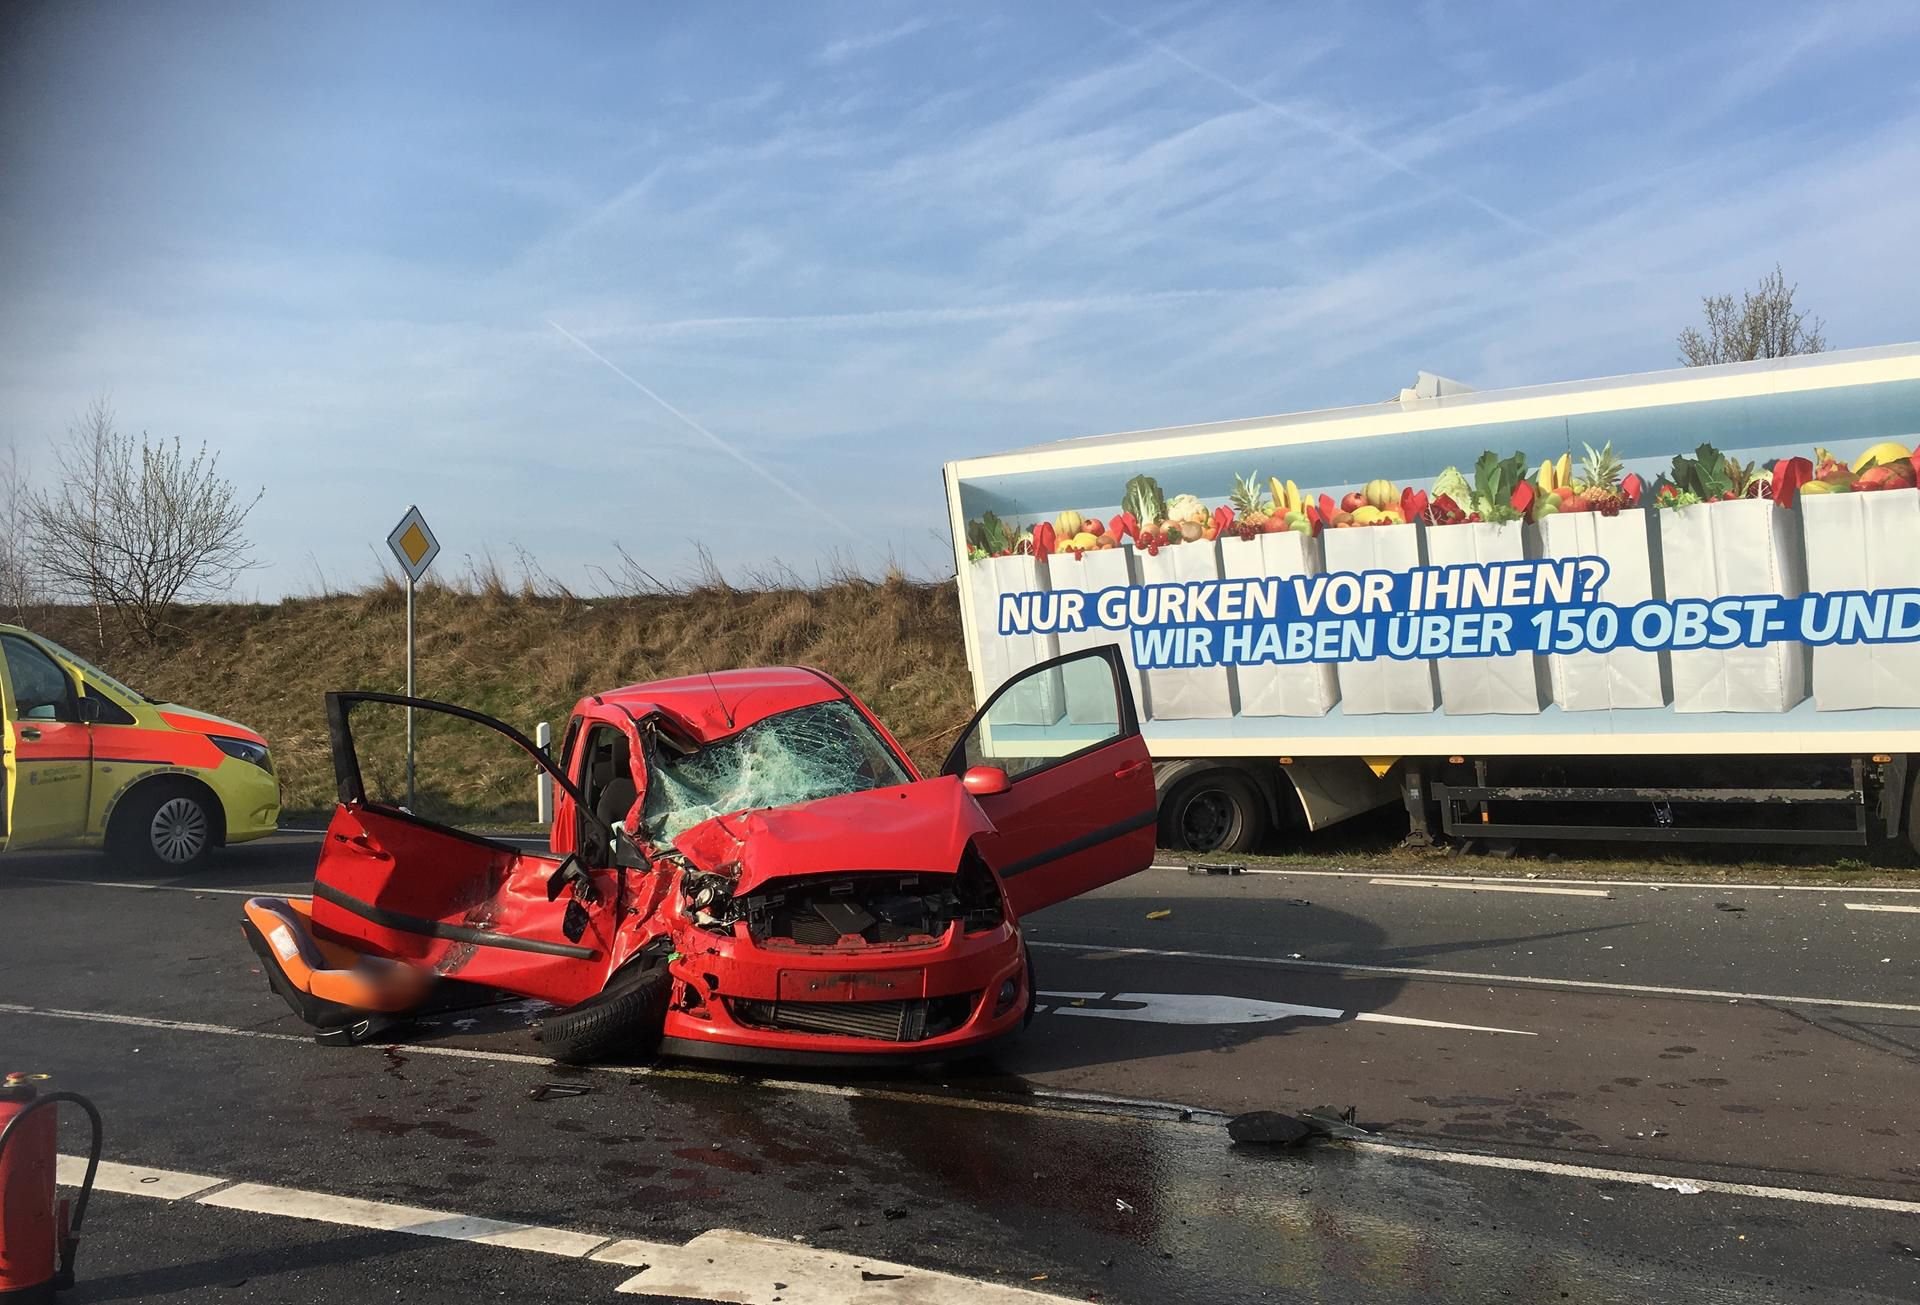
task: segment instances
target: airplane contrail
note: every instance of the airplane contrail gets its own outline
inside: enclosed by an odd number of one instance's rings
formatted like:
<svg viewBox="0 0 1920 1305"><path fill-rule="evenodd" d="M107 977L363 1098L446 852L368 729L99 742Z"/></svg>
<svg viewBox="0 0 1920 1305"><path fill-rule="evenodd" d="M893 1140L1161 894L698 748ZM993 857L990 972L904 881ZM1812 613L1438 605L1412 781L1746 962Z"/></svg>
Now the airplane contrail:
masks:
<svg viewBox="0 0 1920 1305"><path fill-rule="evenodd" d="M548 325L561 335L714 446L821 518L837 523L844 529L852 529L841 517L817 502L665 399L658 393L604 356L583 340L552 319L546 319Z"/></svg>
<svg viewBox="0 0 1920 1305"><path fill-rule="evenodd" d="M1419 169L1357 135L1307 113L1269 99L1207 67L1201 65L1164 42L1095 8L1095 16L1148 48L1249 103L1297 125L1319 133L1441 193L1455 197L1515 231L1542 240L1549 239L1546 232L1450 182Z"/></svg>

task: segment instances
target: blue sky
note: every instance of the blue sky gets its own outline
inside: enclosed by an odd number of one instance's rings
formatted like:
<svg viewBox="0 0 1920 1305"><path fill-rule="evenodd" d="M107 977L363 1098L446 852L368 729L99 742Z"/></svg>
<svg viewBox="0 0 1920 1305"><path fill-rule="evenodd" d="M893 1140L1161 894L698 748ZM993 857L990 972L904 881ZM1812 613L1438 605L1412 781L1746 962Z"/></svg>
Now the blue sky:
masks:
<svg viewBox="0 0 1920 1305"><path fill-rule="evenodd" d="M1920 288L1920 7L1891 4L957 5L258 5L198 3L11 5L0 27L0 430L37 469L78 411L106 394L126 427L211 443L234 478L267 490L253 526L262 565L242 588L264 597L365 580L389 526L418 501L443 540L442 569L524 548L557 577L584 586L618 541L660 575L683 574L701 543L729 570L779 559L806 573L831 556L946 575L942 461L1074 435L1384 399L1424 367L1490 387L1667 367L1702 293L1748 286L1779 260L1839 347L1913 339Z"/></svg>

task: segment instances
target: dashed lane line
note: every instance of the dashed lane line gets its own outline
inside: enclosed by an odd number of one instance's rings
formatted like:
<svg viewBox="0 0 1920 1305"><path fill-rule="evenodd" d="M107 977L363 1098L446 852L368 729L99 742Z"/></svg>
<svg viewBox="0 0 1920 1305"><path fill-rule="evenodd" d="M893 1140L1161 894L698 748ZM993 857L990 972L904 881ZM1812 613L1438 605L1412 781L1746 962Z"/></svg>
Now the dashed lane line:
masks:
<svg viewBox="0 0 1920 1305"><path fill-rule="evenodd" d="M1872 886L1845 884L1803 884L1672 880L1541 878L1523 880L1530 884L1591 886L1606 888L1636 887L1707 892L1735 891L1812 892L1831 894L1920 894L1920 887ZM1374 870L1322 870L1280 866L1240 865L1235 873L1281 877L1318 877L1397 881L1408 879L1450 880L1468 882L1514 883L1515 876L1483 876L1436 874L1396 874ZM1149 867L1153 870L1191 872L1201 863L1156 863Z"/></svg>
<svg viewBox="0 0 1920 1305"><path fill-rule="evenodd" d="M1442 1150L1376 1141L1355 1141L1347 1144L1356 1150L1401 1158L1478 1168L1537 1173L1553 1176L1675 1190L1688 1194L1706 1193L1920 1216L1920 1202L1841 1193L1665 1175L1490 1154Z"/></svg>
<svg viewBox="0 0 1920 1305"><path fill-rule="evenodd" d="M994 1097L758 1077L670 1065L622 1065L609 1063L578 1067L591 1073L741 1085L761 1090L948 1107L982 1112L1039 1115L1069 1115L1086 1120L1130 1124L1144 1118L1206 1126L1224 1122L1224 1114L1180 1103L1064 1089L1036 1088L1019 1094ZM199 1034L313 1045L312 1036L207 1023L0 1002L0 1014ZM556 1063L548 1056L418 1042L375 1042L362 1044L354 1050L384 1052L390 1047L414 1055L551 1068Z"/></svg>
<svg viewBox="0 0 1920 1305"><path fill-rule="evenodd" d="M146 891L169 891L185 893L251 897L274 894L282 890L255 888L230 888L118 881L99 881L43 876L21 876L21 881L52 885L97 887Z"/></svg>
<svg viewBox="0 0 1920 1305"><path fill-rule="evenodd" d="M1894 912L1920 914L1920 906L1871 903L1847 902L1844 907L1849 911Z"/></svg>
<svg viewBox="0 0 1920 1305"><path fill-rule="evenodd" d="M1770 994L1733 991L1465 971L1186 950L1144 948L1104 944L1033 940L1028 943L1033 948L1075 952L1093 956L1134 956L1211 961L1285 968L1387 974L1419 979L1452 979L1505 984L1656 996L1673 996L1913 1013L1920 1013L1920 1005L1851 999Z"/></svg>
<svg viewBox="0 0 1920 1305"><path fill-rule="evenodd" d="M1062 1298L1030 1290L724 1229L705 1232L679 1246L266 1184L104 1161L95 1180L99 1190L166 1201L551 1255L640 1270L614 1289L623 1294L734 1301L746 1305L837 1305L856 1299L881 1305L1042 1305ZM61 1154L56 1162L59 1183L76 1188L84 1179L86 1158Z"/></svg>
<svg viewBox="0 0 1920 1305"><path fill-rule="evenodd" d="M1395 876L1380 876L1368 880L1369 886L1394 886L1418 888L1553 895L1611 899L1612 892L1602 889L1543 885L1535 883L1490 882L1483 880L1418 879Z"/></svg>

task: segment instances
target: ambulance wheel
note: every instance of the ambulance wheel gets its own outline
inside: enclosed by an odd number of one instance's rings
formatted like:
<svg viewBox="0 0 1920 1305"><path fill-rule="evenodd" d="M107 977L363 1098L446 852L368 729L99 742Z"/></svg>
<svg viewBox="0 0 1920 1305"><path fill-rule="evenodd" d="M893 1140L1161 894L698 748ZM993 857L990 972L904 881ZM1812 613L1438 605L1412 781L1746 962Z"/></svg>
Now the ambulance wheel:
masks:
<svg viewBox="0 0 1920 1305"><path fill-rule="evenodd" d="M217 804L210 801L206 792L185 781L156 781L138 788L121 800L115 810L108 833L108 849L116 858L148 871L186 871L202 864L221 837Z"/></svg>
<svg viewBox="0 0 1920 1305"><path fill-rule="evenodd" d="M662 1035L672 980L665 966L636 966L615 977L601 993L542 1020L539 1036L544 1048L558 1061L571 1064L590 1064L617 1056L638 1059L651 1057Z"/></svg>
<svg viewBox="0 0 1920 1305"><path fill-rule="evenodd" d="M1176 851L1242 853L1255 850L1267 833L1268 816L1262 797L1248 778L1234 771L1219 769L1193 776L1177 783L1162 803L1160 811L1159 845Z"/></svg>

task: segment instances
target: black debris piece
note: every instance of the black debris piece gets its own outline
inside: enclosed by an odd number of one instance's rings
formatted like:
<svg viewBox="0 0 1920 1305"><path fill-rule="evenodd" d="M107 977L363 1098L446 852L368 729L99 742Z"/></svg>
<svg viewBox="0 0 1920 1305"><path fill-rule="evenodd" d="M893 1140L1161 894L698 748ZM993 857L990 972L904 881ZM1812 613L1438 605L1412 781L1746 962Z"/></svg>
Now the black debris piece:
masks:
<svg viewBox="0 0 1920 1305"><path fill-rule="evenodd" d="M1232 875L1243 875L1247 868L1241 863L1197 862L1189 867L1189 874L1201 874L1217 876Z"/></svg>
<svg viewBox="0 0 1920 1305"><path fill-rule="evenodd" d="M1372 1131L1357 1125L1357 1108L1351 1104L1343 1109L1328 1105L1322 1105L1303 1112L1301 1117L1318 1126L1327 1136L1345 1139L1362 1139L1374 1136Z"/></svg>
<svg viewBox="0 0 1920 1305"><path fill-rule="evenodd" d="M1744 912L1746 907L1722 901L1715 903L1715 909L1719 911L1728 912Z"/></svg>
<svg viewBox="0 0 1920 1305"><path fill-rule="evenodd" d="M560 1097L569 1097L585 1095L591 1091L590 1086L574 1083L541 1083L530 1089L527 1094L530 1100L539 1101Z"/></svg>
<svg viewBox="0 0 1920 1305"><path fill-rule="evenodd" d="M866 1270L861 1270L861 1278L862 1282L876 1282L900 1280L904 1275L877 1273Z"/></svg>
<svg viewBox="0 0 1920 1305"><path fill-rule="evenodd" d="M1275 1111L1252 1111L1236 1116L1228 1122L1228 1133L1233 1142L1241 1144L1298 1145L1310 1137L1320 1134L1323 1130L1304 1120Z"/></svg>
<svg viewBox="0 0 1920 1305"><path fill-rule="evenodd" d="M908 1213L907 1209L903 1207L889 1207L882 1211L884 1219L891 1221L906 1218Z"/></svg>

